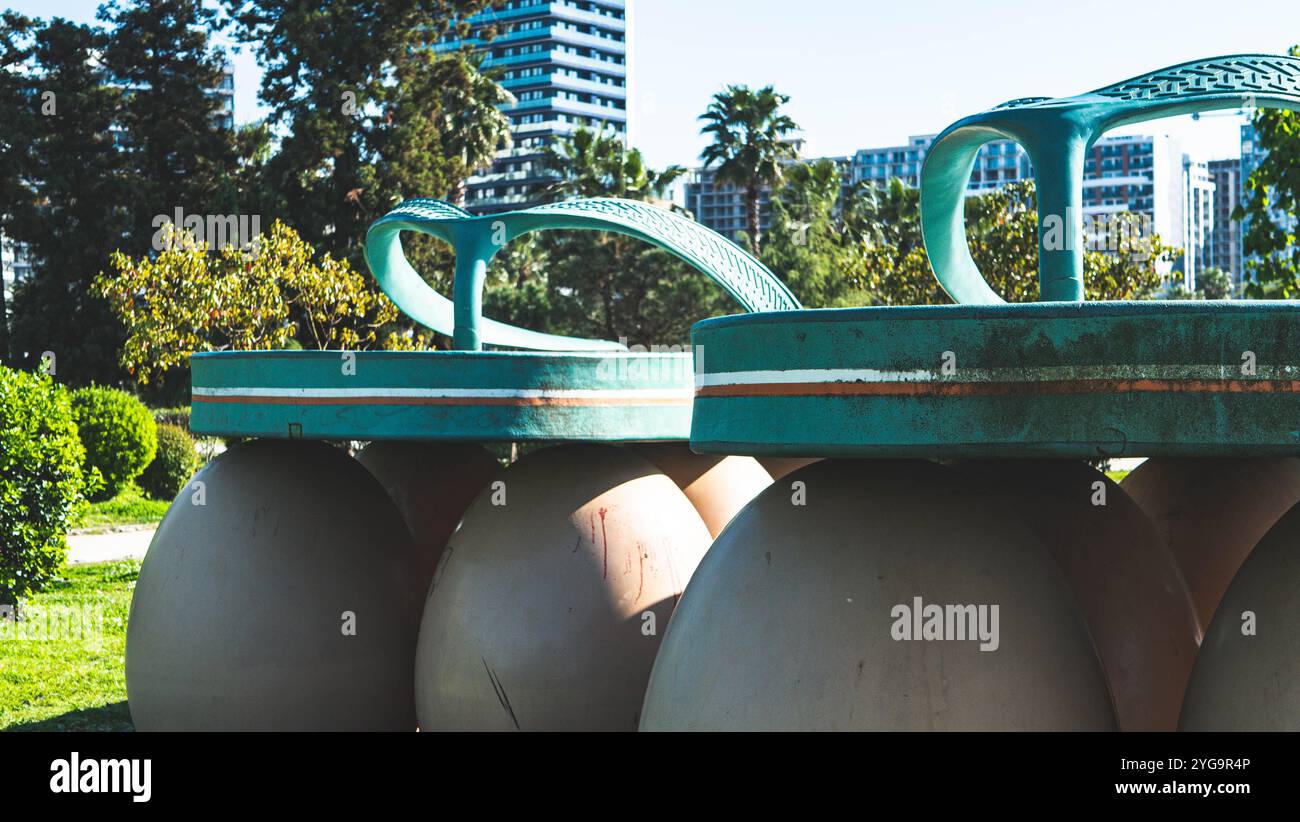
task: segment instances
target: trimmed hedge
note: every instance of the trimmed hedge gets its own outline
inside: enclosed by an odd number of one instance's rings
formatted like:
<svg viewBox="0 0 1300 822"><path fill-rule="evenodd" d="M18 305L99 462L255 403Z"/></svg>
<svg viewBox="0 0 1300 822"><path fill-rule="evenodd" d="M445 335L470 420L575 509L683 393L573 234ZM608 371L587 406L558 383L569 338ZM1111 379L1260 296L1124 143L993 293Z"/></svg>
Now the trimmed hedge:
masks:
<svg viewBox="0 0 1300 822"><path fill-rule="evenodd" d="M159 426L170 425L180 428L189 433L190 406L178 406L178 407L154 409L152 413L156 422Z"/></svg>
<svg viewBox="0 0 1300 822"><path fill-rule="evenodd" d="M97 501L112 499L153 460L157 447L157 427L150 410L132 394L115 389L91 386L72 393L72 409L86 453L86 470L98 470L104 481L104 487L90 498Z"/></svg>
<svg viewBox="0 0 1300 822"><path fill-rule="evenodd" d="M199 462L195 441L186 431L176 425L162 424L157 427L157 450L154 459L139 476L137 483L148 496L157 500L173 500L197 470Z"/></svg>
<svg viewBox="0 0 1300 822"><path fill-rule="evenodd" d="M41 588L59 570L66 556L66 529L83 507L88 484L82 467L86 456L74 421L68 392L46 376L17 371L0 366L0 605L16 605L19 599Z"/></svg>

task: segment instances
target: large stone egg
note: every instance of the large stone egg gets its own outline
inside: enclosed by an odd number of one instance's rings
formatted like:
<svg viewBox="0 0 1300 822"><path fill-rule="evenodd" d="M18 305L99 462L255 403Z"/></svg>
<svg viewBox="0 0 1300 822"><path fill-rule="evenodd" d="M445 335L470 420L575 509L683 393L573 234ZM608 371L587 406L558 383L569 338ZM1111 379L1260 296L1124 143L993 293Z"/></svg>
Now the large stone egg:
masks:
<svg viewBox="0 0 1300 822"><path fill-rule="evenodd" d="M1180 725L1187 731L1300 731L1300 619L1296 618L1300 600L1300 506L1294 507L1280 519L1250 554L1227 589L1202 644L1186 695Z"/></svg>
<svg viewBox="0 0 1300 822"><path fill-rule="evenodd" d="M381 483L401 513L414 538L415 562L419 591L426 591L444 546L469 505L501 466L484 447L474 444L451 444L408 442L375 442L364 448L357 458Z"/></svg>
<svg viewBox="0 0 1300 822"><path fill-rule="evenodd" d="M1179 567L1163 539L1139 507L1110 479L1084 462L1071 460L999 460L961 463L958 468L1005 493L1001 508L1016 511L1048 548L1063 569L1091 632L1110 688L1121 730L1172 731L1177 729L1179 711L1200 638L1200 628Z"/></svg>
<svg viewBox="0 0 1300 822"><path fill-rule="evenodd" d="M779 480L792 473L802 468L819 461L819 458L801 458L767 457L756 457L758 461L774 480Z"/></svg>
<svg viewBox="0 0 1300 822"><path fill-rule="evenodd" d="M632 451L652 463L676 483L696 509L712 537L716 537L738 512L771 483L771 476L753 457L705 455L696 454L684 443L645 443L629 446Z"/></svg>
<svg viewBox="0 0 1300 822"><path fill-rule="evenodd" d="M155 535L142 566L131 605L126 646L126 682L131 714L137 730L414 730L413 663L420 599L412 564L413 548L401 516L378 482L353 459L337 449L321 443L256 441L232 447L199 473L175 500Z"/></svg>
<svg viewBox="0 0 1300 822"><path fill-rule="evenodd" d="M654 667L643 710L642 730L1113 730L1115 721L1102 670L1066 579L1048 551L1020 519L949 468L920 462L827 460L800 470L762 493L716 540L684 593Z"/></svg>
<svg viewBox="0 0 1300 822"><path fill-rule="evenodd" d="M1277 521L1300 500L1300 459L1290 457L1242 459L1148 459L1123 480L1122 487L1150 518L1169 545L1183 573L1202 627L1210 625L1219 601L1249 553Z"/></svg>
<svg viewBox="0 0 1300 822"><path fill-rule="evenodd" d="M505 484L484 491L471 506L444 552L426 601L416 657L417 710L422 730L635 730L649 672L675 603L710 542L709 532L678 486L651 464L623 448L593 445L564 445L530 453L496 476Z"/></svg>

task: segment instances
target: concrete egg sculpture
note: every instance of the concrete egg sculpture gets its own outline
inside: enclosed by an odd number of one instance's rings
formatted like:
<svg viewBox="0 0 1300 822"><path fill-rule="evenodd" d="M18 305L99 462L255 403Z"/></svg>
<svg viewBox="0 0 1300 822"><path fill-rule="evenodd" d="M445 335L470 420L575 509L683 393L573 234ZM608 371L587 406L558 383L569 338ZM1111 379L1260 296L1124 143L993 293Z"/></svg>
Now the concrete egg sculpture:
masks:
<svg viewBox="0 0 1300 822"><path fill-rule="evenodd" d="M811 465L785 478L803 482L802 492L775 483L739 515L713 545L688 587L655 664L643 709L642 730L1108 730L1116 723L1093 645L1061 570L1031 531L953 470L921 462L830 460Z"/></svg>
<svg viewBox="0 0 1300 822"><path fill-rule="evenodd" d="M443 548L469 505L500 468L500 464L484 447L474 444L399 442L375 442L362 449L357 458L381 483L401 513L414 538L415 564L419 591L426 591Z"/></svg>
<svg viewBox="0 0 1300 822"><path fill-rule="evenodd" d="M564 445L529 453L498 476L504 484L479 495L445 550L428 595L419 636L416 664L417 711L422 730L635 730L650 669L678 597L710 543L709 534L698 514L675 484L651 464L622 448L596 445Z"/></svg>
<svg viewBox="0 0 1300 822"><path fill-rule="evenodd" d="M732 518L771 483L771 477L758 461L750 457L694 454L686 443L647 443L631 446L630 450L652 463L676 483L696 509L712 537L716 537Z"/></svg>
<svg viewBox="0 0 1300 822"><path fill-rule="evenodd" d="M1146 460L1123 480L1122 487L1156 525L1179 563L1203 628L1211 623L1220 600L1253 548L1285 513L1300 500L1300 458L1284 457L1236 459L1181 459L1155 458Z"/></svg>
<svg viewBox="0 0 1300 822"><path fill-rule="evenodd" d="M414 730L413 661L420 606L410 538L397 509L366 470L340 450L325 444L263 440L233 447L200 472L172 506L155 535L141 569L131 605L126 646L126 683L131 714L137 730Z"/></svg>
<svg viewBox="0 0 1300 822"><path fill-rule="evenodd" d="M1300 507L1293 507L1270 531L1247 558L1224 595L1199 651L1184 702L1179 729L1190 731L1300 731L1300 633L1295 611L1300 600Z"/></svg>
<svg viewBox="0 0 1300 822"><path fill-rule="evenodd" d="M1151 522L1119 486L1081 460L1000 460L964 463L957 466L982 484L1006 494L1003 509L1014 512L1035 532L1060 565L1091 632L1112 696L1121 730L1173 731L1177 728L1179 710L1202 632L1178 564Z"/></svg>

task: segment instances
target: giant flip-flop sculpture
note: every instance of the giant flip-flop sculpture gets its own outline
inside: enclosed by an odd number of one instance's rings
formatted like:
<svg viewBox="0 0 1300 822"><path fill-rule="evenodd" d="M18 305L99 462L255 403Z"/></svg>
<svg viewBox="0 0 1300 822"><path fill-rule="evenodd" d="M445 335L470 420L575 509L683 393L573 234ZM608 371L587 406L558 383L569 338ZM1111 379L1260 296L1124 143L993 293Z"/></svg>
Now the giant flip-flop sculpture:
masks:
<svg viewBox="0 0 1300 822"><path fill-rule="evenodd" d="M696 457L687 450L695 370L691 351L631 351L619 342L567 338L514 327L481 317L487 265L508 243L529 232L559 229L607 231L655 245L708 275L746 310L794 310L800 304L764 265L712 231L679 214L637 202L602 198L479 217L434 199L404 202L370 227L365 254L379 285L410 318L454 340L451 350L411 352L337 351L212 352L193 355L192 431L258 440L230 450L195 478L204 504L194 505L194 489L184 492L154 540L135 600L126 674L137 728L266 728L415 727L417 700L423 728L634 728L646 679L672 606L711 538L771 478L755 460ZM411 266L401 249L402 232L426 233L452 244L457 256L453 300L435 293ZM572 443L528 455L497 476L497 463L476 443ZM240 633L207 630L209 621L231 597L251 604ZM362 618L368 610L371 629L337 645L341 612ZM358 462L308 440L369 440ZM322 659L352 684L322 686L316 660ZM262 679L246 679L244 659L265 660ZM439 556L444 560L426 606L424 595ZM581 446L577 443L625 443L627 448ZM517 612L528 618L502 623L502 613ZM418 669L414 644L423 613ZM452 591L477 590L467 604ZM415 544L397 532L404 518Z"/></svg>
<svg viewBox="0 0 1300 822"><path fill-rule="evenodd" d="M1300 109L1300 59L1247 54L1187 63L1067 99L1019 99L956 122L928 150L921 180L921 223L934 274L957 305L783 312L707 320L694 327L693 343L709 352L699 372L691 446L701 452L878 459L825 463L790 476L805 505L791 505L791 488L774 487L748 507L715 543L678 609L649 686L643 728L1106 728L1113 721L1099 696L1109 691L1120 728L1172 729L1180 719L1189 728L1295 727L1300 708L1300 632L1286 629L1265 641L1240 631L1244 610L1261 607L1279 625L1300 592L1296 560L1300 510L1277 522L1300 497L1300 353L1300 311L1288 302L1089 302L1084 300L1083 174L1086 155L1110 128L1178 114L1252 106ZM1040 234L1038 304L1007 304L984 281L967 247L962 201L981 145L1016 139L1030 156L1036 175ZM926 601L945 607L1001 604L1002 643L994 653L963 642L913 645L888 629L924 643ZM1100 474L1079 463L1027 459L1120 457L1199 457L1149 461L1125 482L1142 508ZM1090 630L1083 633L1060 608L1072 592ZM1044 554L1023 547L1036 539L1050 547L1058 568L1037 566ZM1264 533L1266 537L1219 606L1231 577ZM879 458L958 459L949 468ZM1191 688L1187 684L1202 629L1209 630ZM735 636L754 625L778 626L739 643ZM1106 688L1090 661L1095 644ZM1268 692L1263 703L1232 696ZM1214 487L1209 500L1193 489Z"/></svg>
<svg viewBox="0 0 1300 822"><path fill-rule="evenodd" d="M1019 99L955 123L930 146L922 178L922 227L935 276L958 305L806 311L761 263L694 222L642 204L589 200L479 218L436 200L409 201L371 227L366 256L383 289L411 318L455 340L454 351L357 354L341 369L339 352L221 352L193 357L195 433L280 439L421 442L636 442L684 440L701 454L836 458L801 469L765 490L729 523L691 577L708 537L662 475L628 451L570 446L529 455L485 486L450 539L426 599L408 586L401 518L374 481L339 451L299 443L242 445L204 470L167 515L141 572L128 639L128 689L138 727L410 727L440 728L1009 729L1175 728L1238 728L1294 728L1300 713L1300 632L1286 627L1300 589L1300 512L1300 413L1300 312L1287 302L1085 302L1082 180L1086 153L1107 129L1171 115L1252 105L1300 109L1300 59L1250 54L1188 63L1067 99ZM480 301L488 262L514 237L552 228L613 230L660 246L709 275L754 314L707 320L694 327L695 378L689 354L631 354L612 342L559 338L483 320ZM984 281L966 245L962 200L981 144L1003 138L1021 142L1035 166L1040 222L1040 303L1007 305ZM453 300L434 294L401 254L400 232L422 231L452 243L458 255ZM1154 456L1119 487L1081 460ZM404 512L437 507L440 494L385 482ZM1244 612L1276 629L1245 632Z"/></svg>

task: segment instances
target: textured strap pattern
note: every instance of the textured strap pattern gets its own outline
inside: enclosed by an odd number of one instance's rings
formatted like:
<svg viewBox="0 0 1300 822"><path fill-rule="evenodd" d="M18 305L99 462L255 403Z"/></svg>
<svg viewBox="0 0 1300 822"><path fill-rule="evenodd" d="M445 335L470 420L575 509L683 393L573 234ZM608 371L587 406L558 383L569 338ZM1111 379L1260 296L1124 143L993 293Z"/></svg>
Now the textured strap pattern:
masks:
<svg viewBox="0 0 1300 822"><path fill-rule="evenodd" d="M401 203L390 211L383 219L392 218L406 218L431 221L462 219L473 218L472 214L459 207L447 202L430 198L414 198Z"/></svg>
<svg viewBox="0 0 1300 822"><path fill-rule="evenodd" d="M1020 143L1032 157L1037 184L1040 240L1039 249L1040 300L1048 301L1079 301L1084 300L1082 214L1085 153L1109 128L1170 116L1229 108L1242 104L1300 110L1300 59L1291 56L1237 55L1190 62L1146 74L1078 96L1058 99L1039 97L1018 98L953 124L936 139L928 150L921 181L922 226L927 253L936 277L947 293L958 302L986 304L1003 302L984 280L968 249L962 201L981 146L994 140L1011 139Z"/></svg>
<svg viewBox="0 0 1300 822"><path fill-rule="evenodd" d="M483 344L539 350L604 350L621 347L617 343L546 335L480 318L481 292L488 262L511 240L536 230L579 229L611 231L646 241L677 256L714 280L747 311L795 310L802 307L787 287L762 263L719 234L679 214L641 202L616 199L591 199L551 204L520 211L475 217L462 209L439 200L423 198L403 202L373 224L367 238L366 258L375 277L389 297L410 317L440 333L455 337L457 348L474 350ZM402 252L398 235L407 229L436 236L453 245L457 258L455 304L433 291L410 266Z"/></svg>
<svg viewBox="0 0 1300 822"><path fill-rule="evenodd" d="M1051 97L1034 96L1036 97L1029 97L1017 98L995 106L994 110L1017 108L1042 102L1051 100Z"/></svg>
<svg viewBox="0 0 1300 822"><path fill-rule="evenodd" d="M1300 62L1294 58L1249 55L1193 62L1169 68L1099 89L1094 94L1126 101L1153 100L1182 100L1211 95L1234 94L1268 94L1291 97L1300 102Z"/></svg>
<svg viewBox="0 0 1300 822"><path fill-rule="evenodd" d="M731 241L702 225L679 214L641 202L616 199L590 199L539 206L523 212L543 215L558 214L591 218L608 228L624 228L677 255L721 285L747 311L755 312L800 309L800 304L786 286L763 264Z"/></svg>

